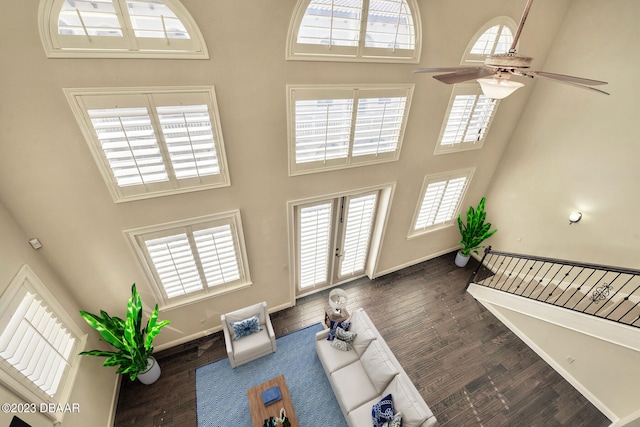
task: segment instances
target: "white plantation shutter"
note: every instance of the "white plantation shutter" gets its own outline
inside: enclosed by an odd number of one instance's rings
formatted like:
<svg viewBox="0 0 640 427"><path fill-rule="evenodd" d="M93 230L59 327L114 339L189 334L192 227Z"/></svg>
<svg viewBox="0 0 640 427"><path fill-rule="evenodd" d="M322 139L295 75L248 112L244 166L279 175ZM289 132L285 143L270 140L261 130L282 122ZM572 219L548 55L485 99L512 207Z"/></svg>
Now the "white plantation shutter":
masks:
<svg viewBox="0 0 640 427"><path fill-rule="evenodd" d="M214 89L210 87L188 87L182 89L140 88L119 89L114 91L107 89L65 89L65 94L84 133L93 155L103 175L116 202L134 200L169 194L228 186L230 182Z"/></svg>
<svg viewBox="0 0 640 427"><path fill-rule="evenodd" d="M220 173L213 132L208 109L206 105L183 105L179 106L165 106L157 107L158 117L173 169L177 179L190 178L216 174Z"/></svg>
<svg viewBox="0 0 640 427"><path fill-rule="evenodd" d="M289 113L290 174L296 174L350 167L358 165L393 161L398 159L411 97L414 85L367 85L356 87L319 85L313 86L304 86L290 85L288 89L290 98Z"/></svg>
<svg viewBox="0 0 640 427"><path fill-rule="evenodd" d="M483 95L457 95L449 112L449 116L440 142L441 145L451 145L466 142L476 142L481 141L484 137L494 112L497 100L489 98Z"/></svg>
<svg viewBox="0 0 640 427"><path fill-rule="evenodd" d="M415 224L414 229L423 229L434 224L435 224L435 219L438 214L439 201L442 199L446 185L446 181L430 183L425 192L419 211L419 215Z"/></svg>
<svg viewBox="0 0 640 427"><path fill-rule="evenodd" d="M145 241L146 248L155 268L155 270L168 298L173 298L202 290L203 287L201 279L188 237L186 233L179 234Z"/></svg>
<svg viewBox="0 0 640 427"><path fill-rule="evenodd" d="M157 289L158 295L165 304L184 302L217 294L249 285L250 279L239 210L224 213L131 230L125 232Z"/></svg>
<svg viewBox="0 0 640 427"><path fill-rule="evenodd" d="M54 396L57 392L64 374L70 365L76 348L77 341L74 335L66 328L37 295L31 292L22 290L17 296L12 305L17 303L16 311L4 313L2 323L6 325L0 334L0 357L7 362L50 397Z"/></svg>
<svg viewBox="0 0 640 427"><path fill-rule="evenodd" d="M123 187L169 180L168 177L149 114L145 107L133 108L93 109L88 111L94 129L108 163L119 186Z"/></svg>
<svg viewBox="0 0 640 427"><path fill-rule="evenodd" d="M332 222L332 203L324 203L317 205L304 207L299 210L298 226L299 266L299 284L300 288L305 288L327 282L328 276Z"/></svg>
<svg viewBox="0 0 640 427"><path fill-rule="evenodd" d="M118 14L113 4L112 0L65 0L60 11L59 17L58 34L65 35L73 35L95 37L95 36L116 37L124 37L118 17Z"/></svg>
<svg viewBox="0 0 640 427"><path fill-rule="evenodd" d="M423 196L415 215L413 233L425 231L433 227L451 224L457 217L461 203L473 173L473 169L447 174L442 174L426 177L423 189Z"/></svg>
<svg viewBox="0 0 640 427"><path fill-rule="evenodd" d="M483 144L497 107L499 101L485 96L476 84L456 84L453 90L446 117L441 130L439 141L435 149L435 154L439 154L456 151L481 148Z"/></svg>
<svg viewBox="0 0 640 427"><path fill-rule="evenodd" d="M330 159L345 158L349 155L349 143L351 136L351 128L353 104L353 99L334 99L330 100L300 100L295 103L295 151L296 163L302 163L318 161L325 162Z"/></svg>
<svg viewBox="0 0 640 427"><path fill-rule="evenodd" d="M184 39L190 39L189 33L179 18L160 0L127 0L127 9L129 18L136 37L143 38Z"/></svg>
<svg viewBox="0 0 640 427"><path fill-rule="evenodd" d="M352 275L363 271L369 248L370 237L375 214L377 194L370 194L350 199L347 206L346 225L344 235L340 268L340 276Z"/></svg>
<svg viewBox="0 0 640 427"><path fill-rule="evenodd" d="M210 287L239 280L241 276L238 264L238 256L232 231L230 225L226 224L221 226L202 230L194 231L194 238L200 260L207 284Z"/></svg>
<svg viewBox="0 0 640 427"><path fill-rule="evenodd" d="M412 10L417 11L417 3L413 0L372 0L364 2L363 0L299 0L289 33L287 51L289 59L303 59L316 60L320 57L325 60L345 59L356 60L412 61L418 59L420 51L415 31L417 18Z"/></svg>
<svg viewBox="0 0 640 427"><path fill-rule="evenodd" d="M397 97L395 98L359 98L356 120L352 156L369 155L376 155L383 152L394 152L398 146L405 115L406 97Z"/></svg>

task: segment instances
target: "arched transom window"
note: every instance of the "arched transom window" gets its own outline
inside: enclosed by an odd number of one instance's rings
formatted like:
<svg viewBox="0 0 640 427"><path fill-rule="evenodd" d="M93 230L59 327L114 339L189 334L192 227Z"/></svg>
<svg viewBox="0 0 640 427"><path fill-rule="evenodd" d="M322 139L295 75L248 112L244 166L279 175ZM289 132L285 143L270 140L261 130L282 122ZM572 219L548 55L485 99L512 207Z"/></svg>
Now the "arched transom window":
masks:
<svg viewBox="0 0 640 427"><path fill-rule="evenodd" d="M420 28L418 7L415 0L299 0L293 16L289 32L287 59L324 60L375 61L385 62L390 61L418 62L420 49Z"/></svg>
<svg viewBox="0 0 640 427"><path fill-rule="evenodd" d="M206 46L198 28L188 11L176 0L42 0L39 16L42 42L49 57L154 57L193 58L204 59L208 58Z"/></svg>
<svg viewBox="0 0 640 427"><path fill-rule="evenodd" d="M463 64L471 62L483 62L487 55L500 54L508 53L510 47L513 41L513 34L516 24L510 17L498 17L490 21L478 30L468 45L461 63Z"/></svg>

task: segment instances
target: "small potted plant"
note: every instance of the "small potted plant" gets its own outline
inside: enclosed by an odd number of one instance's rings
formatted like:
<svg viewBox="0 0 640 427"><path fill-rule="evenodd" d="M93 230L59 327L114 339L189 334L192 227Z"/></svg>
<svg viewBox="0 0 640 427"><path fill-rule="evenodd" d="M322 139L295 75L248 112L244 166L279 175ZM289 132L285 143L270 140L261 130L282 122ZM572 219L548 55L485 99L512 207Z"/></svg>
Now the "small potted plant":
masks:
<svg viewBox="0 0 640 427"><path fill-rule="evenodd" d="M132 295L128 302L126 319L110 316L104 311L100 310L100 316L80 310L80 313L90 326L97 330L105 341L114 347L118 351L108 351L94 350L81 352L82 355L105 357L104 366L119 366L116 373L128 374L133 382L137 377L143 384L150 384L156 381L160 375L160 368L156 360L152 356L153 348L152 343L163 327L169 324L169 320L158 321L158 306L157 303L145 327L142 327L142 301L134 283L132 287Z"/></svg>
<svg viewBox="0 0 640 427"><path fill-rule="evenodd" d="M486 215L484 209L486 198L483 197L475 210L471 205L467 211L466 220L466 224L463 223L460 213L458 216L458 224L461 236L459 243L463 246L456 255L455 264L460 267L466 266L470 257L471 252L478 254L478 249L485 247L480 244L493 235L498 229L490 230L492 223L485 223Z"/></svg>

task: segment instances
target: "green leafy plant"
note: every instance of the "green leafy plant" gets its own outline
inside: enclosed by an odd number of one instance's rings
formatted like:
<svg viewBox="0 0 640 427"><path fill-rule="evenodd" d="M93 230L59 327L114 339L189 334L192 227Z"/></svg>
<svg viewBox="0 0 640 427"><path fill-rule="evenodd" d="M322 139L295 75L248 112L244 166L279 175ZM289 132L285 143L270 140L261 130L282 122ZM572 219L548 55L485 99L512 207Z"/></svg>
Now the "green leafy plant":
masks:
<svg viewBox="0 0 640 427"><path fill-rule="evenodd" d="M126 319L110 316L104 311L100 310L100 316L80 310L80 313L90 326L99 332L103 340L113 346L118 351L108 351L94 350L81 352L82 355L105 357L104 366L119 366L116 373L128 374L131 380L135 380L139 373L145 371L147 367L147 360L151 355L153 351L152 343L163 327L169 324L169 320L158 321L158 306L157 303L147 323L146 327L142 328L142 301L134 283L131 288L132 294L128 302Z"/></svg>
<svg viewBox="0 0 640 427"><path fill-rule="evenodd" d="M463 246L460 251L462 255L469 256L471 252L478 254L478 249L485 247L480 245L482 242L492 236L498 230L496 229L490 231L491 223L485 223L486 215L484 209L486 198L483 197L475 210L473 206L469 207L466 217L466 224L464 224L460 215L458 215L458 224L462 239L458 242Z"/></svg>

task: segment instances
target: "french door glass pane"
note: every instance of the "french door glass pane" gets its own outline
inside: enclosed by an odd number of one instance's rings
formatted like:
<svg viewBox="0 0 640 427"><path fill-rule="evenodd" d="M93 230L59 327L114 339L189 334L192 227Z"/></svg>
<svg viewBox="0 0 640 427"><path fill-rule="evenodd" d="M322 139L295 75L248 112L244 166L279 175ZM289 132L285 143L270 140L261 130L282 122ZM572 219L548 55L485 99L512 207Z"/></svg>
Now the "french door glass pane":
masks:
<svg viewBox="0 0 640 427"><path fill-rule="evenodd" d="M348 204L346 222L342 252L342 256L339 274L341 277L354 274L364 270L368 252L371 230L375 211L376 201L376 193L350 199Z"/></svg>
<svg viewBox="0 0 640 427"><path fill-rule="evenodd" d="M299 227L299 284L300 288L305 288L327 282L328 277L331 230L332 202L312 206L300 208Z"/></svg>

